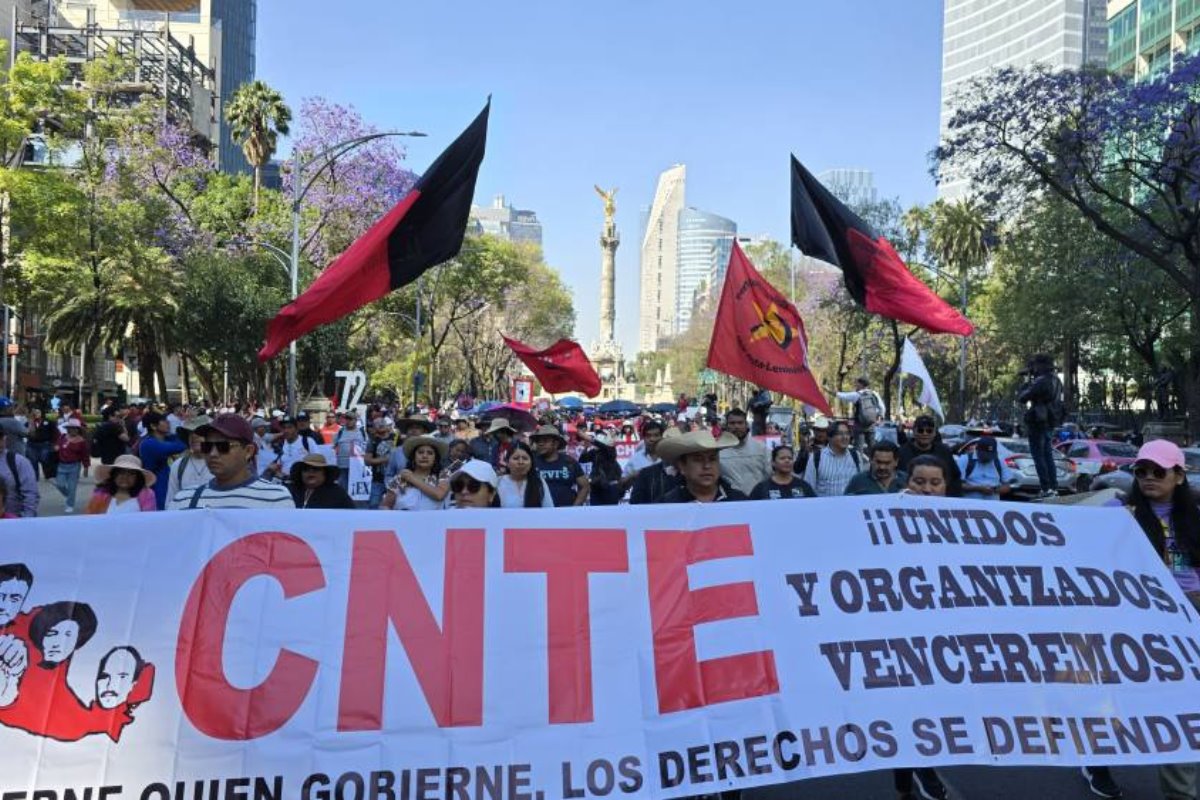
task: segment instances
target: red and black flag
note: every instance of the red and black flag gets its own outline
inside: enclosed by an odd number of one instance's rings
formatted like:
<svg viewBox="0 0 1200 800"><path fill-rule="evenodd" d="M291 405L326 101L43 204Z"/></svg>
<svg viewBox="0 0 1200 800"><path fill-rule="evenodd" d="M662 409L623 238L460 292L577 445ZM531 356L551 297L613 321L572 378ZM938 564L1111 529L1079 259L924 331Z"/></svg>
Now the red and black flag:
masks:
<svg viewBox="0 0 1200 800"><path fill-rule="evenodd" d="M601 389L601 380L590 361L579 344L569 339L561 339L543 350L537 350L514 339L502 336L506 344L533 373L545 391L552 393L571 391L581 391L585 396L593 397L599 394Z"/></svg>
<svg viewBox="0 0 1200 800"><path fill-rule="evenodd" d="M708 367L748 381L760 387L776 391L801 400L829 415L833 415L808 365L807 358L807 339L803 321L794 305L756 270L735 241L723 286L707 358Z"/></svg>
<svg viewBox="0 0 1200 800"><path fill-rule="evenodd" d="M911 273L889 242L827 190L793 155L791 159L792 180L791 223L793 244L805 254L841 268L848 291L857 303L872 313L916 325L931 332L970 335L974 329L972 323Z"/></svg>
<svg viewBox="0 0 1200 800"><path fill-rule="evenodd" d="M260 362L273 357L292 341L321 325L331 323L415 280L429 268L455 257L461 249L480 165L484 157L490 101L469 127L443 152L399 203L327 267L305 292L281 310L268 325L266 342L258 355Z"/></svg>

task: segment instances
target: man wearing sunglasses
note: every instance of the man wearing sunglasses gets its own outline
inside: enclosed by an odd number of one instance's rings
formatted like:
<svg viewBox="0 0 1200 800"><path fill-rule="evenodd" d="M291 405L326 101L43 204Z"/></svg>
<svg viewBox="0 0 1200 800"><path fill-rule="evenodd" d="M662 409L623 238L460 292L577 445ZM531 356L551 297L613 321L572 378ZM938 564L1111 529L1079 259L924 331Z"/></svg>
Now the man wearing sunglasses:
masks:
<svg viewBox="0 0 1200 800"><path fill-rule="evenodd" d="M237 414L221 414L208 424L198 427L194 432L203 438L199 448L213 477L208 483L176 493L167 506L168 510L204 508L271 508L284 509L296 507L287 487L256 476L254 469L257 451L254 433L249 422Z"/></svg>
<svg viewBox="0 0 1200 800"><path fill-rule="evenodd" d="M915 419L912 438L900 448L899 471L911 475L909 467L911 461L920 455L932 455L942 461L945 467L946 483L947 488L946 495L952 497L961 497L962 489L962 478L958 465L950 449L937 438L936 422L932 416L923 415Z"/></svg>

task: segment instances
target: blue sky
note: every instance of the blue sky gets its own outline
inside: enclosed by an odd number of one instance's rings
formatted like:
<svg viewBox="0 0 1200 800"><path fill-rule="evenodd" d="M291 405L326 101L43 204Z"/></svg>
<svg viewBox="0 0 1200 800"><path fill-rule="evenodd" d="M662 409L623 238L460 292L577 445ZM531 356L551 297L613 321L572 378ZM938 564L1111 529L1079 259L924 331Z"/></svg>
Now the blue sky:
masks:
<svg viewBox="0 0 1200 800"><path fill-rule="evenodd" d="M927 155L937 142L942 2L935 0L756 0L736 4L711 0L543 0L443 3L390 0L260 0L258 26L258 73L298 108L300 98L317 95L354 106L379 129L424 130L431 137L409 143L409 166L419 174L493 95L488 153L481 170L476 201L483 204L501 192L517 207L535 209L543 223L545 256L573 289L578 317L576 337L588 344L597 332L602 205L591 186L619 187L617 223L623 237L617 261L617 327L630 357L636 345L639 231L642 208L650 204L658 173L676 162L688 165L687 204L734 219L743 234L767 234L786 242L788 231L788 153L793 152L814 172L837 167L871 168L880 192L909 204L934 199Z"/></svg>

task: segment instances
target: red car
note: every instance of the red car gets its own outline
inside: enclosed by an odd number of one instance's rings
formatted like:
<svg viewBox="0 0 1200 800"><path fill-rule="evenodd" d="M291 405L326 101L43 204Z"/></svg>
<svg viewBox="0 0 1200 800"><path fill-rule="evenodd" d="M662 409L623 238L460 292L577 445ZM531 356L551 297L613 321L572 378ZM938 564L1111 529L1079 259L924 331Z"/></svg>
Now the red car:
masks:
<svg viewBox="0 0 1200 800"><path fill-rule="evenodd" d="M1136 461L1137 447L1129 443L1097 439L1081 439L1067 441L1055 445L1056 449L1074 461L1078 468L1080 491L1086 491L1092 481L1097 475L1104 474Z"/></svg>

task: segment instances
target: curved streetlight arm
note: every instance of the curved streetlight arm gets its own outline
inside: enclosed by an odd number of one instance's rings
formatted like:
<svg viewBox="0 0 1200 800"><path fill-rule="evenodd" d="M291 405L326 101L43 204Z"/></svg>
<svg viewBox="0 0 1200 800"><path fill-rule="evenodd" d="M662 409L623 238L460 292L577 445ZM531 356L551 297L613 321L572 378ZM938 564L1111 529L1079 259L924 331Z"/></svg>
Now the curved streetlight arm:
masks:
<svg viewBox="0 0 1200 800"><path fill-rule="evenodd" d="M293 193L293 207L296 211L319 175L342 156L370 142L387 137L424 137L428 134L419 131L401 132L394 131L371 134L344 141L304 159L294 158ZM320 164L316 170L301 187L304 171L315 164Z"/></svg>
<svg viewBox="0 0 1200 800"><path fill-rule="evenodd" d="M243 240L235 239L229 244L241 247L258 247L272 254L277 262L283 270L285 277L290 279L291 271L291 257L289 253L281 248L264 241L254 240Z"/></svg>

